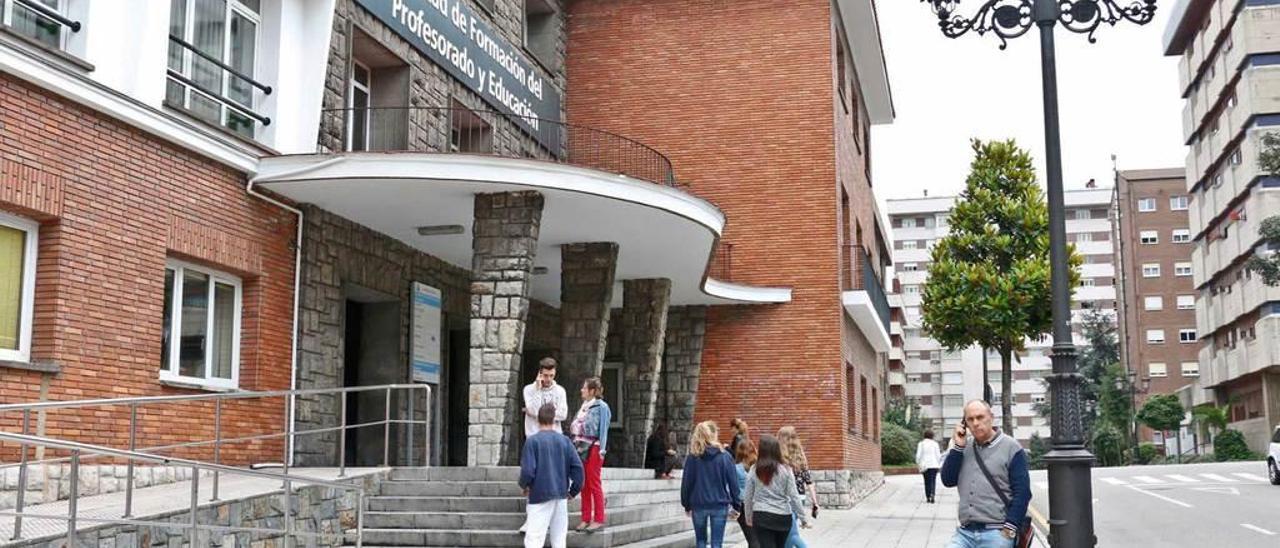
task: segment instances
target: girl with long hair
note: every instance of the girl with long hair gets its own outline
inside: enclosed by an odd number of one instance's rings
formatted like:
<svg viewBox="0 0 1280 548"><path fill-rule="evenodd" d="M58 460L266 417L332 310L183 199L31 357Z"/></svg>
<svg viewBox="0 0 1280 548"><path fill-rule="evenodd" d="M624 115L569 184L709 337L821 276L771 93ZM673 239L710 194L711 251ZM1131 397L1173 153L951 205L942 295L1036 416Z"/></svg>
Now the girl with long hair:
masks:
<svg viewBox="0 0 1280 548"><path fill-rule="evenodd" d="M779 439L765 434L759 440L758 459L748 476L744 501L744 514L746 518L746 525L753 528L760 548L783 548L793 527L794 516L799 515L804 524L808 524L796 487L795 478L788 466L784 464Z"/></svg>
<svg viewBox="0 0 1280 548"><path fill-rule="evenodd" d="M749 438L739 443L735 454L736 468L740 488L745 492L749 472L757 460L756 446ZM746 522L745 514L739 514L737 521L744 534L745 539L748 544L748 548L757 548L759 544L752 527L748 526Z"/></svg>
<svg viewBox="0 0 1280 548"><path fill-rule="evenodd" d="M611 415L610 406L603 400L604 388L599 377L592 377L585 380L581 386L580 393L583 403L570 427L571 438L584 464L584 485L582 491L581 516L582 522L575 528L580 531L593 532L603 528L605 524L605 497L602 481L603 458L607 450L607 439Z"/></svg>
<svg viewBox="0 0 1280 548"><path fill-rule="evenodd" d="M723 449L718 440L719 435L718 428L714 422L707 421L697 424L692 433L689 450L684 466L681 489L681 502L687 514L692 517L697 548L722 548L725 527L729 510L741 504L740 490L732 459Z"/></svg>
<svg viewBox="0 0 1280 548"><path fill-rule="evenodd" d="M796 430L793 426L783 426L778 433L778 439L781 446L783 461L792 469L795 479L800 507L804 507L806 501L813 510L815 517L818 507L816 491L812 481L806 456L803 446ZM807 548L807 545L800 536L800 523L799 518L803 518L805 512L801 510L786 542L786 548Z"/></svg>
<svg viewBox="0 0 1280 548"><path fill-rule="evenodd" d="M739 418L735 418L730 421L730 426L733 431L733 436L729 448L730 455L736 455L738 445L744 441L750 439L749 428L746 422Z"/></svg>

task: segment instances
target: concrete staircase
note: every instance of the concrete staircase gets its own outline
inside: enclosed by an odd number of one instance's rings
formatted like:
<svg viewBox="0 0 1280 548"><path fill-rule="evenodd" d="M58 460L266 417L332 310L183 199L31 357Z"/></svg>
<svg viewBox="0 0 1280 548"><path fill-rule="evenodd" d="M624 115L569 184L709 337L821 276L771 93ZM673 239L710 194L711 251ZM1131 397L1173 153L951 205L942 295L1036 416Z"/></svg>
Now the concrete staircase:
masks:
<svg viewBox="0 0 1280 548"><path fill-rule="evenodd" d="M397 469L381 484L379 493L368 499L365 513L363 544L367 547L413 546L419 547L523 547L523 535L517 531L524 521L526 501L517 485L518 467L471 467L462 468ZM587 548L681 548L694 546L692 526L679 504L679 480L654 480L650 470L622 469L604 469L608 524L606 528L594 533L569 532L568 546ZM580 498L569 503L571 528L579 523ZM741 538L737 525L730 523L726 529L727 540ZM355 545L354 531L348 531L347 545Z"/></svg>

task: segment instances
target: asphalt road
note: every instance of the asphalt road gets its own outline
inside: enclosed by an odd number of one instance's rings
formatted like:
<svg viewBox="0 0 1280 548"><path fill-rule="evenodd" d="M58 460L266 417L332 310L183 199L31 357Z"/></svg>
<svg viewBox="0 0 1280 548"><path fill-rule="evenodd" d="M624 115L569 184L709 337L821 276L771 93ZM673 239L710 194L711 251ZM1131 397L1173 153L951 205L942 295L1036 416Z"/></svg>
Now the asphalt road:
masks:
<svg viewBox="0 0 1280 548"><path fill-rule="evenodd" d="M1280 486L1269 485L1265 464L1261 462L1242 462L1109 468L1098 468L1093 471L1094 518L1099 547L1199 548L1203 547L1262 548L1280 548ZM1047 471L1032 471L1033 508L1044 520L1049 517Z"/></svg>

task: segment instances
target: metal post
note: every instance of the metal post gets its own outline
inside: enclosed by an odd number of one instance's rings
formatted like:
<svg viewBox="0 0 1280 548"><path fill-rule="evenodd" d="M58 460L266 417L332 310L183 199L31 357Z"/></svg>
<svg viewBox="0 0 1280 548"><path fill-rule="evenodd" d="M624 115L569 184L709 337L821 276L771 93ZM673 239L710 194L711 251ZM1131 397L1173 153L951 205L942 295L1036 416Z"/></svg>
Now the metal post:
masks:
<svg viewBox="0 0 1280 548"><path fill-rule="evenodd" d="M416 417L415 413L414 404L416 397L413 390L408 390L406 393L408 401L407 412L409 422L403 423L407 429L406 457L405 466L413 466L414 460L413 452L415 447L414 438L414 429Z"/></svg>
<svg viewBox="0 0 1280 548"><path fill-rule="evenodd" d="M190 515L189 519L190 529L190 534L189 541L191 546L198 546L197 536L198 514L199 468L193 465L192 471L190 502Z"/></svg>
<svg viewBox="0 0 1280 548"><path fill-rule="evenodd" d="M338 477L345 477L345 459L347 424L347 393L340 391L338 394L341 400L340 409L339 450L339 472Z"/></svg>
<svg viewBox="0 0 1280 548"><path fill-rule="evenodd" d="M221 464L220 457L221 439L220 430L222 411L222 398L215 399L215 409L214 426L215 430L214 451L214 464ZM213 470L212 485L212 492L211 501L217 501L219 498L219 487L220 473L218 469Z"/></svg>
<svg viewBox="0 0 1280 548"><path fill-rule="evenodd" d="M18 483L18 491L16 495L16 502L15 509L16 515L14 519L14 532L11 540L18 540L21 538L22 522L22 514L24 507L25 497L25 493L27 489L28 463L28 452L26 444L20 444L20 453L21 451ZM22 421L22 431L24 435L29 435L30 409L24 409Z"/></svg>
<svg viewBox="0 0 1280 548"><path fill-rule="evenodd" d="M390 428L391 406L391 389L386 387L384 421L384 452L383 467L389 466Z"/></svg>
<svg viewBox="0 0 1280 548"><path fill-rule="evenodd" d="M284 546L287 548L291 545L291 540L293 533L293 521L291 515L291 482L287 475L284 481L283 498L283 518L285 526L285 531Z"/></svg>
<svg viewBox="0 0 1280 548"><path fill-rule="evenodd" d="M1095 457L1085 448L1082 415L1081 377L1076 368L1076 354L1071 332L1069 266L1065 230L1065 212L1063 189L1054 32L1060 9L1057 0L1034 0L1033 17L1040 33L1046 146L1046 162L1049 216L1053 329L1052 373L1049 377L1054 412L1051 419L1052 448L1046 456L1050 486L1050 544L1056 548L1082 548L1096 546L1092 509L1091 466Z"/></svg>
<svg viewBox="0 0 1280 548"><path fill-rule="evenodd" d="M362 489L357 492L357 500L356 517L357 521L356 528L356 548L362 548L364 513L364 493Z"/></svg>
<svg viewBox="0 0 1280 548"><path fill-rule="evenodd" d="M127 519L132 517L132 508L134 484L134 459L130 457L127 463L127 471L124 513L122 517ZM136 451L137 411L137 404L130 404L129 450L132 452Z"/></svg>
<svg viewBox="0 0 1280 548"><path fill-rule="evenodd" d="M432 391L430 386L425 386L424 391L425 396L424 413L424 429L423 440L424 458L423 467L429 467L431 454L431 430L430 430L432 418Z"/></svg>
<svg viewBox="0 0 1280 548"><path fill-rule="evenodd" d="M285 434L282 465L283 474L287 475L289 472L290 450L292 439L292 431L290 417L291 415L292 395L286 395L284 398L285 408L284 412ZM287 478L284 483L286 490L289 483Z"/></svg>
<svg viewBox="0 0 1280 548"><path fill-rule="evenodd" d="M72 450L70 469L70 491L68 501L67 545L71 547L77 546L75 538L78 496L79 468L80 462L80 449Z"/></svg>

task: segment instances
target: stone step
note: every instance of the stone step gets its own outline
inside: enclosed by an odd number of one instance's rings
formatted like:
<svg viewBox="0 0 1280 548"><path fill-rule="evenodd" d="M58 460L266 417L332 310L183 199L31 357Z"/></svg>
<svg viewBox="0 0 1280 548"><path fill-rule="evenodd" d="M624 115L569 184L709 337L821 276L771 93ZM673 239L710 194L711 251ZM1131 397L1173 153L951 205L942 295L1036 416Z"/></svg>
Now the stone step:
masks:
<svg viewBox="0 0 1280 548"><path fill-rule="evenodd" d="M507 467L440 467L418 468L396 468L391 471L391 479L395 481L407 480L430 481L517 481L519 476L519 467L511 466ZM604 468L602 474L603 480L622 479L653 479L653 470L628 468ZM673 472L678 478L679 470Z"/></svg>
<svg viewBox="0 0 1280 548"><path fill-rule="evenodd" d="M502 481L480 480L471 481L453 480L394 480L383 482L380 486L380 494L387 496L457 496L480 497L499 497L520 496L523 492L515 481ZM649 479L607 479L603 482L606 493L632 493L671 490L679 490L681 483L677 480L658 480Z"/></svg>
<svg viewBox="0 0 1280 548"><path fill-rule="evenodd" d="M368 511L383 512L524 512L527 498L518 496L493 497L437 496L375 496L368 499ZM677 504L680 499L679 489L625 493L610 493L606 487L606 509L669 503ZM570 511L577 511L581 504L581 497L569 502Z"/></svg>
<svg viewBox="0 0 1280 548"><path fill-rule="evenodd" d="M471 530L499 530L516 531L525 521L525 512L365 512L364 522L365 528L380 529L440 529ZM608 520L611 525L620 525L675 517L683 514L682 509L675 504L646 505L615 509L608 512ZM577 513L571 516L571 523L577 524Z"/></svg>
<svg viewBox="0 0 1280 548"><path fill-rule="evenodd" d="M513 547L523 546L523 535L515 531L455 530L432 529L381 529L365 528L363 542L365 546L458 546ZM691 521L686 517L681 515L676 517L608 527L593 533L570 532L567 545L573 548L602 548L625 545L678 534L683 532L692 538ZM353 545L355 538L353 532L348 532L347 545Z"/></svg>
<svg viewBox="0 0 1280 548"><path fill-rule="evenodd" d="M640 541L623 545L614 545L614 548L696 548L696 542L692 529L668 535ZM728 523L726 527L723 546L731 547L744 540L744 536L738 526L734 523Z"/></svg>

